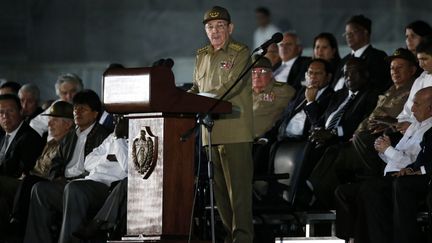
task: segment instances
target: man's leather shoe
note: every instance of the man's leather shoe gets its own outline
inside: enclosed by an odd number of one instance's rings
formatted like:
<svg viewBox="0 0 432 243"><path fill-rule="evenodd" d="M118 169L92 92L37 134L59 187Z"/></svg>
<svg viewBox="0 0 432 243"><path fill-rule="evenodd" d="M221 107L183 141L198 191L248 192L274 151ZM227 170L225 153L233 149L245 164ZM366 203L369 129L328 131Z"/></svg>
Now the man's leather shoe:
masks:
<svg viewBox="0 0 432 243"><path fill-rule="evenodd" d="M107 239L107 235L109 230L106 227L106 226L108 222L101 220L92 220L86 225L85 225L77 230L77 231L73 232L73 236L74 236L80 239L95 240L99 239L101 240L105 240Z"/></svg>

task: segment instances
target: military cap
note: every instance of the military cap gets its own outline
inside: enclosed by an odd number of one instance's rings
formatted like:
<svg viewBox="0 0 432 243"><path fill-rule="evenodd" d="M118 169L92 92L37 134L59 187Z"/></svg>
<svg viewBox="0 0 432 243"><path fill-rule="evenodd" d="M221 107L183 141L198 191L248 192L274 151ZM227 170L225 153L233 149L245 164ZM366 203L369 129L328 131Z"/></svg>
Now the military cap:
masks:
<svg viewBox="0 0 432 243"><path fill-rule="evenodd" d="M348 20L346 24L354 24L362 27L365 29L371 34L372 23L371 20L363 15L354 15Z"/></svg>
<svg viewBox="0 0 432 243"><path fill-rule="evenodd" d="M208 21L220 19L225 20L229 22L231 22L231 20L229 12L225 8L218 6L214 6L204 14L203 24L204 23L205 25Z"/></svg>
<svg viewBox="0 0 432 243"><path fill-rule="evenodd" d="M62 118L73 119L73 105L67 102L63 101L57 101L50 107L48 113L43 114L41 115L47 116L58 117Z"/></svg>
<svg viewBox="0 0 432 243"><path fill-rule="evenodd" d="M265 68L272 69L272 65L269 59L265 57L261 57L254 65L253 68ZM255 55L253 58L253 62L255 62L255 61L259 56L260 55Z"/></svg>
<svg viewBox="0 0 432 243"><path fill-rule="evenodd" d="M412 52L405 48L397 48L392 55L387 57L386 59L391 62L393 59L397 58L401 58L406 60L414 64L418 63L416 58Z"/></svg>

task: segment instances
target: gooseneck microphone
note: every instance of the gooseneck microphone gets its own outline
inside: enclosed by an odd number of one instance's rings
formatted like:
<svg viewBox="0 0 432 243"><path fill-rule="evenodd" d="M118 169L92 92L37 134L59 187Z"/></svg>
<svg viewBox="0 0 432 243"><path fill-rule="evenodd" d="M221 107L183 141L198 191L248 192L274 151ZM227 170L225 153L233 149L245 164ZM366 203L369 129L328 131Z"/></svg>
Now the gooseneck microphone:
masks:
<svg viewBox="0 0 432 243"><path fill-rule="evenodd" d="M256 48L253 52L254 53L260 50L267 50L268 46L272 44L273 43L278 43L282 41L283 37L282 33L278 32L274 34L273 35L270 40L268 40L260 46Z"/></svg>

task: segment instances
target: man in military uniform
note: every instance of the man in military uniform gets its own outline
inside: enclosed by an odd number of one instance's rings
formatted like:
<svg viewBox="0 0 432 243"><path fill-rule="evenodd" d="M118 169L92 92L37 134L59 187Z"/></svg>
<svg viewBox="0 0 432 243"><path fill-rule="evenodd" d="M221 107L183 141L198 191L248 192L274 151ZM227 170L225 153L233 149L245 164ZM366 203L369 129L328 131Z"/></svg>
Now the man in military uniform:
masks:
<svg viewBox="0 0 432 243"><path fill-rule="evenodd" d="M280 117L282 112L292 98L293 98L296 90L286 83L276 82L272 75L271 62L266 57L262 57L254 66L252 70L252 80L253 100L254 122L254 137L256 138L262 136L265 132L269 130Z"/></svg>
<svg viewBox="0 0 432 243"><path fill-rule="evenodd" d="M253 137L253 121L252 98L250 75L245 75L241 81L235 86L224 99L233 104L233 113L221 116L215 122L212 134L212 157L214 164L215 197L219 213L227 232L226 242L237 242L248 243L253 241L252 204L252 185L253 165L251 155L251 149ZM221 97L232 85L240 75L243 69L250 64L249 51L247 46L237 42L230 38L234 26L231 21L228 11L222 7L216 6L205 13L203 22L210 44L197 51L196 62L193 78L193 85L189 92L198 93L210 93L216 98ZM207 143L207 134L204 133L203 142Z"/></svg>

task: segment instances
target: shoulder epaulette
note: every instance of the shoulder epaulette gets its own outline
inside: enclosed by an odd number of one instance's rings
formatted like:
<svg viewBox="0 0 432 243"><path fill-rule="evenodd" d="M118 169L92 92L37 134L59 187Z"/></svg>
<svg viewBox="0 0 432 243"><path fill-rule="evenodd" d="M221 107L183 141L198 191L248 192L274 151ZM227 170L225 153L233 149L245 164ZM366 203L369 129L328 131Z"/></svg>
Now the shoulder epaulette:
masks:
<svg viewBox="0 0 432 243"><path fill-rule="evenodd" d="M228 47L236 51L239 51L245 48L247 48L247 46L243 44L236 42L233 42L229 43Z"/></svg>
<svg viewBox="0 0 432 243"><path fill-rule="evenodd" d="M211 45L207 45L207 46L201 48L197 50L197 55L201 54L208 51L208 50L210 46Z"/></svg>
<svg viewBox="0 0 432 243"><path fill-rule="evenodd" d="M288 83L284 83L276 81L274 82L274 86L279 87L286 86L287 84Z"/></svg>

